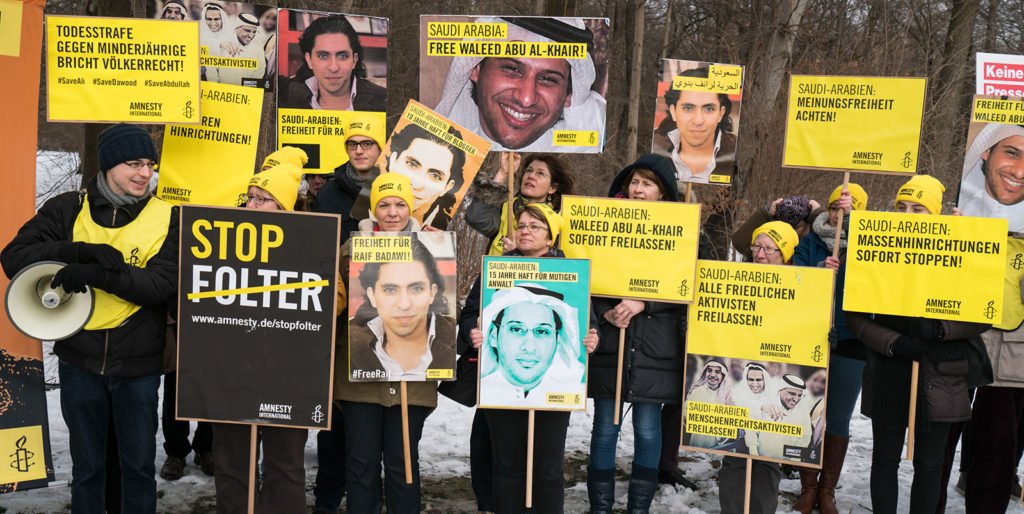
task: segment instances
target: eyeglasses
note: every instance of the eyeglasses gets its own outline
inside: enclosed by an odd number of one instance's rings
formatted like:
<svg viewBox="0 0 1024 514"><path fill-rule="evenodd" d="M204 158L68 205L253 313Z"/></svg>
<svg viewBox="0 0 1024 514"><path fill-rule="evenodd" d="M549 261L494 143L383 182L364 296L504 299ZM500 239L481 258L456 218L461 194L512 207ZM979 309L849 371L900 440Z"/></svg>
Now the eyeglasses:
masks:
<svg viewBox="0 0 1024 514"><path fill-rule="evenodd" d="M257 207L262 206L265 202L271 202L275 201L273 198L253 195L245 194L246 203L252 202Z"/></svg>
<svg viewBox="0 0 1024 514"><path fill-rule="evenodd" d="M756 255L759 251L762 251L766 254L764 255L771 256L781 251L779 249L758 245L752 245L750 248L752 255Z"/></svg>
<svg viewBox="0 0 1024 514"><path fill-rule="evenodd" d="M150 161L132 160L134 161L126 161L122 164L124 164L135 170L137 170L145 166L149 168L150 170L155 171L158 169L158 163Z"/></svg>
<svg viewBox="0 0 1024 514"><path fill-rule="evenodd" d="M371 149L378 144L374 140L370 140L356 141L350 140L346 142L346 148L351 151L355 150L357 147L362 149L365 151Z"/></svg>
<svg viewBox="0 0 1024 514"><path fill-rule="evenodd" d="M549 229L543 225L535 224L520 224L516 226L516 231L519 232L524 231L524 230L534 234L540 233Z"/></svg>

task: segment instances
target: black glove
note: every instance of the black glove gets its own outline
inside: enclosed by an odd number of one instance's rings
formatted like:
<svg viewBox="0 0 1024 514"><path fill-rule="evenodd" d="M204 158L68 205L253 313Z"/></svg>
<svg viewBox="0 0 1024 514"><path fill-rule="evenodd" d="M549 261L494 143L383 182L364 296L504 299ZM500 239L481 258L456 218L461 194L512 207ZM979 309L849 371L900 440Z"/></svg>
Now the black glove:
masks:
<svg viewBox="0 0 1024 514"><path fill-rule="evenodd" d="M88 264L90 263L99 264L103 269L111 271L122 271L126 268L125 259L121 251L108 244L100 244L80 243L79 252L79 262Z"/></svg>
<svg viewBox="0 0 1024 514"><path fill-rule="evenodd" d="M98 264L91 264L71 263L62 268L54 276L50 284L52 288L63 287L65 291L76 293L84 293L88 290L86 286L95 286L103 282L105 273L102 267Z"/></svg>
<svg viewBox="0 0 1024 514"><path fill-rule="evenodd" d="M912 360L919 361L923 358L928 347L928 343L924 340L912 337L905 336L901 336L890 346L890 352L892 356L904 357Z"/></svg>
<svg viewBox="0 0 1024 514"><path fill-rule="evenodd" d="M92 263L101 265L104 269L112 271L123 271L126 265L123 254L117 249L107 244L96 244L81 242L71 242L62 246L58 253L58 260L69 264L74 263L88 264Z"/></svg>

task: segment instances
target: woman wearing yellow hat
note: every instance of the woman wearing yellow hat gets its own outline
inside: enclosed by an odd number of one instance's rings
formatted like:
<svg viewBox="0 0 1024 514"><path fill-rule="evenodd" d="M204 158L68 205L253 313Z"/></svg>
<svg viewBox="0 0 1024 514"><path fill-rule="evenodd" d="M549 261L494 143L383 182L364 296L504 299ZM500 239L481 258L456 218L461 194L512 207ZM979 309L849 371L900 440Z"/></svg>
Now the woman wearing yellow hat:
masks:
<svg viewBox="0 0 1024 514"><path fill-rule="evenodd" d="M827 384L826 431L821 470L802 470L800 474L802 490L793 510L808 514L817 506L823 514L838 514L834 492L842 470L850 435L849 425L860 391L866 348L848 330L842 308L842 301L845 282L848 221L851 210L862 210L867 207L868 195L861 186L850 182L845 193L842 186L835 188L828 198L827 211L820 213L811 223L811 232L802 238L794 254L793 264L803 266L825 266L836 271L833 305L833 326L829 334L831 345L829 380ZM840 233L838 259L832 257L837 231ZM843 213L843 227L837 227L840 213Z"/></svg>
<svg viewBox="0 0 1024 514"><path fill-rule="evenodd" d="M485 417L489 427L487 444L493 451L491 469L482 470L487 477L492 477L493 491L490 504L478 505L494 512L518 514L524 510L526 465L526 440L521 436L526 433L528 417L526 410L477 409L481 416ZM564 510L564 450L570 412L536 411L534 443L533 508L536 512L559 513ZM519 217L516 229L518 244L514 246L508 241L506 256L547 257L564 257L564 253L553 247L561 228L563 218L545 204L532 204L525 206ZM466 300L466 304L461 313L459 339L460 353L471 352L474 356L483 343L484 335L478 326L480 311L480 278L478 277ZM584 344L590 352L597 346L598 338L596 330L591 329L584 338ZM478 504L486 498L477 496Z"/></svg>
<svg viewBox="0 0 1024 514"><path fill-rule="evenodd" d="M258 431L264 461L262 479L255 496L255 513L305 512L305 483L304 450L308 432L300 429L265 426L259 426ZM217 511L223 513L245 513L248 498L250 436L250 428L246 425L218 423L213 426L214 440L215 480ZM294 210L297 201L302 168L294 162L279 162L249 179L245 208L264 210ZM344 284L338 282L338 308L346 303Z"/></svg>
<svg viewBox="0 0 1024 514"><path fill-rule="evenodd" d="M763 224L755 229L750 240L750 253L757 264L773 264L778 265L791 264L794 251L799 241L799 235L789 223L781 221L773 221ZM781 468L778 463L756 460L752 464L750 506L750 513L773 513L777 511L779 486L782 476ZM719 502L723 514L738 514L743 512L744 500L743 495L731 494L731 491L743 491L745 485L746 459L737 457L724 457L719 472Z"/></svg>
<svg viewBox="0 0 1024 514"><path fill-rule="evenodd" d="M851 332L869 348L863 382L862 413L871 418L873 442L870 488L873 511L878 514L896 514L899 494L898 469L908 424L912 362L919 362L921 371L915 432L914 476L908 513L930 514L945 510L941 500L943 467L945 462L948 435L953 424L970 419L971 407L968 389L991 382L991 368L980 336L990 325L887 315L876 315L848 312L846 318ZM894 203L898 213L940 214L944 186L931 176L915 176L900 188Z"/></svg>

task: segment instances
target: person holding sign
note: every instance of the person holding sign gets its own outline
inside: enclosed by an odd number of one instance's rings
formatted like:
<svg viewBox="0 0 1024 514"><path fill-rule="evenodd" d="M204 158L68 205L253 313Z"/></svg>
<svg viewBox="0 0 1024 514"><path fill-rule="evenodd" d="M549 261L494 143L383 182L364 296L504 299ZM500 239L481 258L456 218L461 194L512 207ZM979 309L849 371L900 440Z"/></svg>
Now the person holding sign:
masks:
<svg viewBox="0 0 1024 514"><path fill-rule="evenodd" d="M744 383L733 388L731 398L721 393L711 397L697 395L698 381L689 393L686 399L710 403L739 405L750 409L750 418L805 426L803 438L746 430L744 438L749 454L782 459L784 446L807 446L810 440L811 428L807 410L800 404L806 389L804 381L797 375L784 375L776 385L765 366L758 363L748 363L744 369ZM750 241L750 251L757 264L790 265L799 240L797 233L789 223L773 220L755 229ZM778 494L782 473L780 464L754 459L751 463L750 513L775 513L778 506ZM719 471L719 491L736 491L744 489L747 463L745 458L725 456ZM744 512L744 497L733 494L720 493L719 500L723 514L739 514ZM701 439L716 441L713 437L695 434L690 436L690 445L701 446ZM710 362L716 364L723 370L725 365L717 361ZM720 377L719 383L727 379Z"/></svg>
<svg viewBox="0 0 1024 514"><path fill-rule="evenodd" d="M83 330L54 344L59 361L61 406L70 437L72 465L71 507L73 512L104 512L105 461L108 450L108 427L112 424L118 450L122 486L121 511L133 513L156 513L155 465L158 397L164 349L168 302L177 289L179 220L177 208L153 196L150 184L159 157L149 133L137 126L119 123L101 132L97 143L100 172L80 191L68 192L48 200L0 253L0 261L8 278L37 261L58 261L68 264L55 274L51 285L72 292L85 292L89 286L95 294L95 307Z"/></svg>
<svg viewBox="0 0 1024 514"><path fill-rule="evenodd" d="M386 352L378 342L381 335L393 341L399 336L435 334L434 340L454 341L455 337L454 321L445 316L448 305L440 306L438 298L444 299L444 284L431 256L417 240L413 245L412 262L388 264L405 268L403 281L409 281L408 290L418 298L430 297L428 302L416 300L415 313L396 318L383 299L375 297L374 310L369 298L371 288L377 294L385 293L378 283L383 271L373 280L364 272L359 278L369 292L361 310L350 321L353 339L349 341L343 329L336 335L335 398L341 402L345 424L347 509L352 512L380 513L386 499L387 512L404 513L419 512L421 496L418 457L418 445L425 421L437 404L437 381L407 381L408 421L412 483L406 483L400 387L396 382L352 382L348 375L350 349L357 345L373 346L378 366L384 366L393 380L406 373L405 358L389 356L382 359L377 349ZM370 193L373 219L360 221L360 231L379 232L419 231L419 224L410 215L413 202L412 185L407 177L393 172L379 175L372 183ZM349 277L352 238L342 246L342 277ZM454 352L431 344L429 356L437 356L443 351ZM376 330L366 327L372 318L380 319ZM381 489L381 461L384 465L384 494ZM419 367L423 360L421 355L415 366ZM447 358L454 363L454 355ZM427 320L432 320L428 330Z"/></svg>
<svg viewBox="0 0 1024 514"><path fill-rule="evenodd" d="M513 204L513 213L518 216L526 205L540 203L546 204L556 212L561 212L561 196L573 194L574 178L557 156L548 154L530 154L521 159L518 153L514 153L511 165L504 159L500 159L498 170L491 178L484 173L478 173L475 180L476 192L466 211L466 222L479 233L491 239L487 255L503 255L502 240L508 236L508 196L507 183L508 174L518 168L517 191Z"/></svg>
<svg viewBox="0 0 1024 514"><path fill-rule="evenodd" d="M899 485L897 474L908 423L915 422L914 479L910 497L910 513L933 514L939 505L947 436L953 423L969 420L971 410L968 389L991 381L991 368L979 336L991 325L920 318L846 312L850 331L870 349L864 373L862 413L871 418L873 442L871 477L871 496L873 512L881 514L896 514ZM911 214L940 214L944 187L933 176L914 176L900 188L895 201L896 211ZM919 402L916 421L907 419L911 408L911 364L916 361L921 365L921 380L917 383Z"/></svg>
<svg viewBox="0 0 1024 514"><path fill-rule="evenodd" d="M553 378L575 375L577 386L585 370L571 371L564 368L580 365L576 340L567 330L566 324L576 317L568 311L572 308L546 288L523 285L496 292L491 307L500 306L499 315L490 321L486 336L479 326L481 280L479 276L467 298L460 320L460 328L469 334L467 339L475 349L492 352L500 368L483 372L481 381L500 382L500 388L516 391L515 396L543 394L544 390L566 390L550 383L549 376ZM479 409L486 418L493 456L492 470L483 470L488 477L493 471L493 510L497 513L519 514L523 512L526 470L528 412L523 410ZM535 411L533 508L536 512L559 513L564 511L564 451L570 411ZM507 256L564 257L561 251L553 247L563 219L545 204L532 204L524 207L517 227L518 245L507 239ZM515 362L521 355L543 349L544 365L526 367ZM588 352L592 352L598 342L597 330L591 328L583 340ZM526 357L525 362L533 361L536 357ZM552 372L554 366L563 368Z"/></svg>
<svg viewBox="0 0 1024 514"><path fill-rule="evenodd" d="M848 329L842 308L843 302L846 267L845 263L850 210L867 208L868 196L863 187L850 182L845 193L842 185L834 189L827 201L827 210L817 215L811 224L811 232L802 238L793 256L793 264L801 266L827 267L837 271L833 302L833 326L829 334L831 346L827 393L825 451L822 457L822 470L801 470L801 495L794 507L799 512L810 512L816 505L825 513L836 513L834 490L842 470L850 434L849 426L858 397L867 349ZM836 227L842 211L843 227ZM838 243L838 259L832 257Z"/></svg>
<svg viewBox="0 0 1024 514"><path fill-rule="evenodd" d="M599 320L600 343L591 360L587 395L594 398L594 422L590 449L591 459L588 475L588 493L592 512L611 512L615 499L615 452L620 425L614 424L615 396L618 367L618 345L620 329L626 329L622 384L623 400L632 404L634 435L634 453L627 508L632 512L647 512L658 486L658 469L661 446L661 409L663 403L680 404L683 385L683 325L686 309L682 304L594 297L593 309ZM671 159L655 155L646 155L620 172L613 181L609 196L649 201L680 201Z"/></svg>
<svg viewBox="0 0 1024 514"><path fill-rule="evenodd" d="M263 466L262 478L254 499L256 513L305 512L305 473L303 453L308 434L308 430L288 427L258 426L258 439L262 444ZM251 425L231 423L214 423L214 435L215 483L218 513L245 513L249 500L250 461ZM245 209L293 211L297 201L302 169L291 162L283 162L253 176L249 182ZM344 288L338 287L338 306L345 305Z"/></svg>

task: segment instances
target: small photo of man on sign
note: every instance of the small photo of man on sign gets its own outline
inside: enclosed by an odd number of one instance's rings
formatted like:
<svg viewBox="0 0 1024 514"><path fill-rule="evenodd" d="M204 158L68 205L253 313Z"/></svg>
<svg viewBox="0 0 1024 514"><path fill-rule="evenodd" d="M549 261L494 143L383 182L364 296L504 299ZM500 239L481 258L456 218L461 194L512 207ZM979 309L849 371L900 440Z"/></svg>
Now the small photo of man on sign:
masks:
<svg viewBox="0 0 1024 514"><path fill-rule="evenodd" d="M1008 219L1009 231L1019 233L1024 232L1024 138L1024 125L994 122L990 123L972 122L969 129L958 204L964 215L971 216ZM974 120L979 117L978 106L988 98L976 96ZM998 104L1005 105L1008 101L1019 106L1020 98L998 100Z"/></svg>

